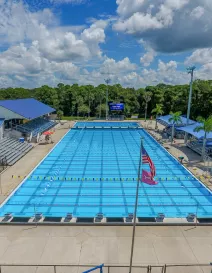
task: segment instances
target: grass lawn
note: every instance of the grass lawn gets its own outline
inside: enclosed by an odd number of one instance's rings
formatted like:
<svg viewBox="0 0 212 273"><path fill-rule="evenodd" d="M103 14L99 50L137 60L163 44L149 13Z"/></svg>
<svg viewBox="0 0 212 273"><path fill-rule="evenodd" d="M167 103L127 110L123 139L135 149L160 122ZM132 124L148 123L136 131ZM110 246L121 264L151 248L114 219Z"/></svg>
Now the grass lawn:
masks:
<svg viewBox="0 0 212 273"><path fill-rule="evenodd" d="M88 117L84 117L68 116L64 116L63 115L62 120L67 120L71 121L76 120L82 120L87 121L98 120L98 118L94 117L86 118ZM125 118L125 120L143 120L146 118L131 119L133 118ZM149 120L148 118L147 121ZM103 121L103 118L102 119Z"/></svg>
<svg viewBox="0 0 212 273"><path fill-rule="evenodd" d="M84 117L68 116L64 116L63 115L62 120L71 120L69 121L76 120L86 120L84 121L88 120L92 120L97 119L92 117L88 118Z"/></svg>

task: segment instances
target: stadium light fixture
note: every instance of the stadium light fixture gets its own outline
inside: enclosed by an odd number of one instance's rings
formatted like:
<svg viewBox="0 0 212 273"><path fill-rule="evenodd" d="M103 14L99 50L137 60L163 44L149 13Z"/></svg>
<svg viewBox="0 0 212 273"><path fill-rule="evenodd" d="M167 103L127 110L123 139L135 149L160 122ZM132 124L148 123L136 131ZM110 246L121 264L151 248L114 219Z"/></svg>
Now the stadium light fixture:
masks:
<svg viewBox="0 0 212 273"><path fill-rule="evenodd" d="M197 68L194 66L190 66L192 67L188 67L187 70L188 74L191 74L190 88L189 95L188 103L187 114L187 120L186 124L188 127L189 123L190 113L191 108L192 94L193 81L194 75L194 70ZM185 143L187 143L188 137L188 133L186 133L185 136Z"/></svg>

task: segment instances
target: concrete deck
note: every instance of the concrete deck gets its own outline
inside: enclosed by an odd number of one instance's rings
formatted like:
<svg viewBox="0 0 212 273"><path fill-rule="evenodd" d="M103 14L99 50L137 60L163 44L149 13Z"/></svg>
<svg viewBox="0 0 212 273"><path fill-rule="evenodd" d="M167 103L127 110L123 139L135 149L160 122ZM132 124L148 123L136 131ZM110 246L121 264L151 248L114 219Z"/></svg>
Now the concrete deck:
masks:
<svg viewBox="0 0 212 273"><path fill-rule="evenodd" d="M79 227L29 226L0 226L0 264L19 264L52 265L61 264L84 265L95 265L104 263L108 265L129 265L132 230L132 227ZM212 260L212 227L137 227L135 244L133 265L153 265L176 264L209 264ZM211 272L211 268L208 267L203 270L190 268L182 270L172 268L168 272ZM40 268L39 271L32 271L36 269L34 268L25 272L53 272L53 268ZM75 271L60 268L57 272L78 272L75 267ZM7 268L7 272L18 272L13 268ZM126 272L123 270L117 269L110 272ZM155 269L151 272L162 272ZM147 272L141 270L138 272ZM83 272L82 268L79 272Z"/></svg>

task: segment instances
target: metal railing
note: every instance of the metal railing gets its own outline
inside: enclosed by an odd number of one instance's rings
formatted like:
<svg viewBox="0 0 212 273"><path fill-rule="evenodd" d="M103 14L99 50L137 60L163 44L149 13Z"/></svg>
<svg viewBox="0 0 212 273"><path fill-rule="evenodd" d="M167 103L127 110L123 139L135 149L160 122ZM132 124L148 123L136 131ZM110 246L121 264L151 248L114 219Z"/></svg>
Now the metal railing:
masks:
<svg viewBox="0 0 212 273"><path fill-rule="evenodd" d="M83 272L89 272L102 269L103 273L129 273L129 266L125 265L104 265L104 267L93 265L74 265L56 264L54 265L48 264L3 264L0 267L0 273L13 272L23 272L27 267L27 273L36 272L60 273L76 272L82 273ZM157 265L137 265L132 266L132 273L190 273L197 272L212 273L212 264L208 263L209 264L179 264Z"/></svg>
<svg viewBox="0 0 212 273"><path fill-rule="evenodd" d="M0 173L5 170L8 166L7 160L6 156L2 158L0 158Z"/></svg>

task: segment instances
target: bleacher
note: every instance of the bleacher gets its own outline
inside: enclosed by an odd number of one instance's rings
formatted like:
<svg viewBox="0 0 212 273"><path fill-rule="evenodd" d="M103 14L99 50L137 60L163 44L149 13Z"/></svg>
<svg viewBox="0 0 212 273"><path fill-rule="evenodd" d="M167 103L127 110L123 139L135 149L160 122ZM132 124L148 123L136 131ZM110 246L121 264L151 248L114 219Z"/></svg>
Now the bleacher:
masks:
<svg viewBox="0 0 212 273"><path fill-rule="evenodd" d="M44 118L39 118L32 120L22 125L20 125L16 126L16 130L20 132L25 133L29 135L32 133L32 137L36 137L38 134L39 133L41 134L46 131L50 129L56 125L56 123L52 121L48 120Z"/></svg>
<svg viewBox="0 0 212 273"><path fill-rule="evenodd" d="M11 166L12 165L14 164L27 153L34 147L30 144L25 142L23 143L22 143L18 140L14 138L2 138L4 139L0 140L0 158L6 160L7 164Z"/></svg>
<svg viewBox="0 0 212 273"><path fill-rule="evenodd" d="M178 139L184 139L185 135L186 134L182 131L175 130L177 129L175 128L174 128L174 137ZM172 127L166 127L166 129L164 130L170 137L172 134Z"/></svg>
<svg viewBox="0 0 212 273"><path fill-rule="evenodd" d="M202 155L202 151L203 143L200 141L192 141L187 143L187 147L188 147L197 153L201 155ZM212 155L212 148L211 144L209 145L207 145L210 142L207 142L206 146L205 150L205 154L208 155Z"/></svg>

